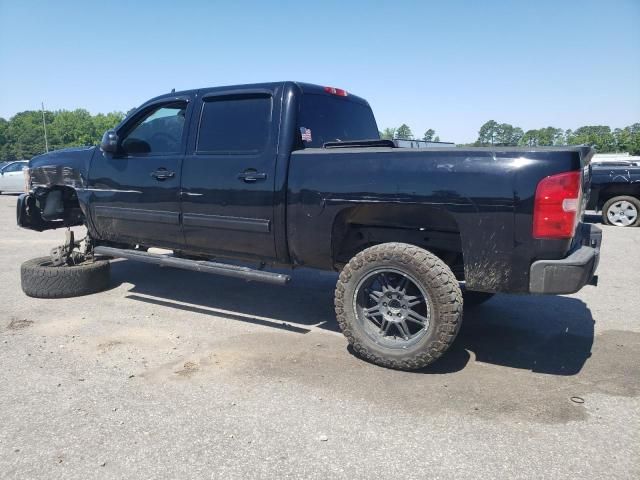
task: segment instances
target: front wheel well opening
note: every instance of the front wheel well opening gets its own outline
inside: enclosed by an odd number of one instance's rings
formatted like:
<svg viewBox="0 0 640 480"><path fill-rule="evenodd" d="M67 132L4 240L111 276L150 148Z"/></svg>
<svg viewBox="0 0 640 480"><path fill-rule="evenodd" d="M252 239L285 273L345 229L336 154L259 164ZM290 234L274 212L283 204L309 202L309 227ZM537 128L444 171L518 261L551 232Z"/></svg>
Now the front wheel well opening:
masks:
<svg viewBox="0 0 640 480"><path fill-rule="evenodd" d="M49 228L54 228L80 225L84 223L84 213L81 209L76 189L68 186L55 186L53 187L39 187L35 189L32 194L32 200L28 205L28 212L29 216L40 221Z"/></svg>

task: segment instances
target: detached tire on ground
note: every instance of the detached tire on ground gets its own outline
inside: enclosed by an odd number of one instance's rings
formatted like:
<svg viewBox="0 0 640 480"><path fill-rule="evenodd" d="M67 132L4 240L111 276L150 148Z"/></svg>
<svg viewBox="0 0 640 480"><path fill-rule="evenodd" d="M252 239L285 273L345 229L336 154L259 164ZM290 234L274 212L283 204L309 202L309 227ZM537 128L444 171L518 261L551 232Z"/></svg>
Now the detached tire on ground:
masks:
<svg viewBox="0 0 640 480"><path fill-rule="evenodd" d="M369 361L385 367L406 370L413 370L425 367L443 355L453 342L460 328L462 320L462 295L456 278L448 266L432 253L412 245L401 243L385 243L367 249L353 257L340 273L335 292L335 310L340 327L356 354Z"/></svg>
<svg viewBox="0 0 640 480"><path fill-rule="evenodd" d="M41 257L24 262L21 267L21 283L22 289L27 296L38 298L64 298L90 294L105 290L109 286L110 278L110 263L106 260L98 260L72 266L53 266L50 257Z"/></svg>
<svg viewBox="0 0 640 480"><path fill-rule="evenodd" d="M602 212L602 219L605 224L622 227L635 227L640 226L640 199L632 196L618 196L610 199L603 205Z"/></svg>

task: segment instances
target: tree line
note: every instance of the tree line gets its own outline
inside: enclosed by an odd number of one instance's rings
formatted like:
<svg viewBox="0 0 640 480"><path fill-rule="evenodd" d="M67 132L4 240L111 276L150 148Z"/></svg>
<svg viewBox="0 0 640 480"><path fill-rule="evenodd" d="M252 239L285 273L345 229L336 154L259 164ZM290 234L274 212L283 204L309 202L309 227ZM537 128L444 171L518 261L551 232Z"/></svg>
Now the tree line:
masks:
<svg viewBox="0 0 640 480"><path fill-rule="evenodd" d="M117 125L126 115L122 112L91 115L87 110L81 109L72 110L44 111L44 124L42 111L26 111L18 113L8 120L0 117L0 161L8 161L26 159L45 152L45 126L46 128L48 149L52 150L76 146L94 145L98 143L105 131Z"/></svg>
<svg viewBox="0 0 640 480"><path fill-rule="evenodd" d="M71 110L44 111L44 126L42 111L26 111L18 113L8 120L0 117L0 161L8 161L31 158L44 152L46 148L44 130L46 125L49 150L71 147L98 144L105 131L117 125L126 115L122 112L91 115L86 109ZM640 155L640 123L635 123L627 127L611 129L608 125L583 126L573 130L549 127L524 131L519 127L490 120L481 125L476 142L458 146L527 146L531 147L587 144L593 146L599 153L612 152L628 152L633 155ZM380 137L386 139L416 139L407 123L397 128L386 128L380 132ZM419 140L434 141L441 141L434 129L428 128Z"/></svg>
<svg viewBox="0 0 640 480"><path fill-rule="evenodd" d="M381 139L387 139L391 140L395 139L414 140L422 140L432 142L439 142L440 138L436 134L435 130L431 129L426 130L422 138L415 138L409 126L403 123L399 128L386 128L378 133Z"/></svg>
<svg viewBox="0 0 640 480"><path fill-rule="evenodd" d="M633 155L640 155L640 123L635 123L627 127L611 129L611 127L601 125L583 126L573 130L564 130L560 128L548 127L537 129L524 130L507 123L499 123L493 120L489 120L482 125L478 133L478 137L475 142L467 144L461 144L457 146L525 146L530 147L572 145L589 145L594 147L598 153L621 152L627 152ZM409 126L404 124L397 128L386 128L379 133L382 139L416 139L428 141L440 141L434 129L428 129L421 138L415 138Z"/></svg>

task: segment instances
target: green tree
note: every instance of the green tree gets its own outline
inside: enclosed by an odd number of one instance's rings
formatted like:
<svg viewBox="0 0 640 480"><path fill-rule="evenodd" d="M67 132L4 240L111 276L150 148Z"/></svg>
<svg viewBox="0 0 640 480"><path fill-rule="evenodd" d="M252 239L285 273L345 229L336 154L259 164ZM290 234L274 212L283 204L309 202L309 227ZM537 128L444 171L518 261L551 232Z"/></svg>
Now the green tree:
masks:
<svg viewBox="0 0 640 480"><path fill-rule="evenodd" d="M394 138L401 139L406 139L408 140L413 139L413 135L411 130L409 126L403 123L396 131L396 137Z"/></svg>
<svg viewBox="0 0 640 480"><path fill-rule="evenodd" d="M535 129L531 129L526 131L520 140L520 145L534 147L539 145L539 130Z"/></svg>
<svg viewBox="0 0 640 480"><path fill-rule="evenodd" d="M571 145L581 145L583 144L592 146L599 152L614 152L616 149L616 140L610 126L597 125L595 126L583 126L573 131L569 137L567 137L567 143Z"/></svg>
<svg viewBox="0 0 640 480"><path fill-rule="evenodd" d="M564 132L564 130L560 128L547 127L552 129L553 145L564 145L566 144L566 140Z"/></svg>
<svg viewBox="0 0 640 480"><path fill-rule="evenodd" d="M105 114L99 113L92 118L93 126L96 136L95 138L99 140L106 131L113 128L117 125L123 120L125 116L123 112L112 112Z"/></svg>
<svg viewBox="0 0 640 480"><path fill-rule="evenodd" d="M6 128L6 142L3 160L10 160L29 159L34 156L45 152L45 148L44 133L42 121L42 112L38 111L26 111L15 114L10 120ZM45 117L48 124L53 121L53 113L46 111Z"/></svg>
<svg viewBox="0 0 640 480"><path fill-rule="evenodd" d="M539 130L540 134L540 146L547 146L562 145L564 142L564 133L562 129L556 128L549 126L550 127L543 128Z"/></svg>
<svg viewBox="0 0 640 480"><path fill-rule="evenodd" d="M564 144L565 138L564 132L562 129L551 127L547 127L545 128L529 130L521 137L519 144L532 147L539 146L551 146Z"/></svg>
<svg viewBox="0 0 640 480"><path fill-rule="evenodd" d="M97 135L96 134L90 113L82 109L78 109L73 111L66 111L64 110L56 112L53 121L48 130L50 134L50 145L54 148L64 148L74 146L81 146L93 144Z"/></svg>
<svg viewBox="0 0 640 480"><path fill-rule="evenodd" d="M434 141L434 137L436 132L432 129L427 129L424 134L423 139L424 140L429 142Z"/></svg>
<svg viewBox="0 0 640 480"><path fill-rule="evenodd" d="M623 145L626 139L626 135L623 129L619 128L617 128L613 130L614 141L615 143L615 150L618 151L622 151L624 150Z"/></svg>
<svg viewBox="0 0 640 480"><path fill-rule="evenodd" d="M499 146L517 146L524 134L521 128L517 127L513 127L512 125L505 123L496 125L498 126L495 129L494 143L492 144Z"/></svg>
<svg viewBox="0 0 640 480"><path fill-rule="evenodd" d="M566 131L565 129L564 135L565 143L568 144L569 140L569 139L573 134L573 130L569 129L567 129Z"/></svg>
<svg viewBox="0 0 640 480"><path fill-rule="evenodd" d="M8 121L1 117L0 118L0 159L5 158L5 149L7 145L7 134L6 136L8 125Z"/></svg>
<svg viewBox="0 0 640 480"><path fill-rule="evenodd" d="M380 138L382 139L386 139L391 140L395 138L396 130L395 128L386 128L381 132L380 133Z"/></svg>
<svg viewBox="0 0 640 480"><path fill-rule="evenodd" d="M86 110L79 109L72 111L63 110L54 112L49 111L45 112L49 145L50 150L74 146L90 145L97 144L105 131L117 125L125 115L121 112L114 112L92 116ZM41 111L27 111L16 114L10 120L0 119L0 160L28 159L45 151L44 132Z"/></svg>
<svg viewBox="0 0 640 480"><path fill-rule="evenodd" d="M617 151L621 151L628 152L632 155L640 155L640 123L635 123L622 129L617 129L613 132L615 140Z"/></svg>
<svg viewBox="0 0 640 480"><path fill-rule="evenodd" d="M499 123L494 120L489 120L482 125L479 131L477 145L486 146L515 146L520 142L524 134L521 128L512 126L511 124L503 123Z"/></svg>
<svg viewBox="0 0 640 480"><path fill-rule="evenodd" d="M495 120L489 120L482 125L479 131L478 139L476 144L483 146L494 145L498 133L499 125Z"/></svg>

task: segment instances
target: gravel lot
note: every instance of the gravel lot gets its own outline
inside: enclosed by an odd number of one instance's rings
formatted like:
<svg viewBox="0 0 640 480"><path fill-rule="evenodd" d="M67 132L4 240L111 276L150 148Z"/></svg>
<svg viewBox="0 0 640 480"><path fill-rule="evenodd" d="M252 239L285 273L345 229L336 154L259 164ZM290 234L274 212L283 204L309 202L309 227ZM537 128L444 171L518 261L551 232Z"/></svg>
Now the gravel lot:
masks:
<svg viewBox="0 0 640 480"><path fill-rule="evenodd" d="M44 254L63 238L63 231L34 233L15 227L15 196L1 195L0 200L0 280L3 291L0 324L0 477L13 479L168 478L363 478L640 478L640 230L605 227L598 287L586 287L577 295L552 297L498 296L477 309L466 311L462 331L449 354L425 372L414 373L391 371L365 363L350 354L333 318L332 303L335 274L295 270L292 285L283 288L122 261L112 263L112 289L94 296L61 300L28 299L20 290L19 271L21 261Z"/></svg>

